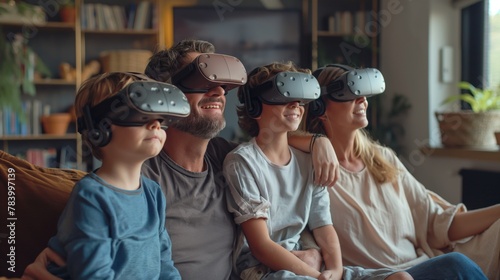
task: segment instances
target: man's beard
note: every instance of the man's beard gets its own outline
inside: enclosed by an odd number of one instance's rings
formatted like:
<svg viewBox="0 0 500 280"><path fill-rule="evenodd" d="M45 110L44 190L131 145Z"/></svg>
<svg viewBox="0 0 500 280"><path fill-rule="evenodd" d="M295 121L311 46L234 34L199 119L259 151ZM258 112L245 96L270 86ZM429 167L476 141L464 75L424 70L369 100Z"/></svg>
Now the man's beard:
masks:
<svg viewBox="0 0 500 280"><path fill-rule="evenodd" d="M185 118L180 120L171 126L181 131L189 133L197 137L205 139L211 139L217 136L220 131L226 126L226 122L223 116L217 119L204 117L200 116L197 111L192 111L189 116Z"/></svg>

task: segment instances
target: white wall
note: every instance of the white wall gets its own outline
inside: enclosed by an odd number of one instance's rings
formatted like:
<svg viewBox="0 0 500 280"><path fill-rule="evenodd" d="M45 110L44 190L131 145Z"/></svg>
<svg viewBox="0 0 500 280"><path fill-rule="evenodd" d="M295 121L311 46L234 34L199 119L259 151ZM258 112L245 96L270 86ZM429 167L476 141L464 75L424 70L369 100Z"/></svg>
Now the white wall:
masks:
<svg viewBox="0 0 500 280"><path fill-rule="evenodd" d="M450 0L382 0L381 15L390 15L381 21L380 46L380 69L384 75L387 85L386 94L400 93L406 95L411 103L412 107L404 124L406 128L405 141L406 153L401 156L402 161L418 180L431 190L436 192L452 203L457 203L461 201L461 178L458 173L461 168L473 168L491 170L499 170L498 163L461 160L451 158L422 155L419 150L419 146L429 143L434 144L440 144L439 131L433 112L446 109L439 106L440 102L448 95L458 93L456 86L460 78L460 11L452 6ZM453 50L453 81L449 83L440 82L439 68L440 49L444 46L451 46Z"/></svg>

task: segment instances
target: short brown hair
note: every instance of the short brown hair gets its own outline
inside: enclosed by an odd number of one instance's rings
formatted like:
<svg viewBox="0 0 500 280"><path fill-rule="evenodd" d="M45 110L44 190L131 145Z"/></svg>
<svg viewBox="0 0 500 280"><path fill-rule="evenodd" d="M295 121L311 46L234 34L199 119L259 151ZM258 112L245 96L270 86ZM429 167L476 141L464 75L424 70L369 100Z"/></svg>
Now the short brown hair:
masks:
<svg viewBox="0 0 500 280"><path fill-rule="evenodd" d="M87 106L93 107L110 97L116 95L119 91L132 82L138 80L139 78L132 74L119 72L112 72L108 73L105 73L98 75L92 77L83 82L78 91L74 103L76 115L79 118L84 116L84 107ZM102 159L102 154L99 147L93 145L89 140L88 131L82 131L82 139L86 145L90 148L93 155L98 159Z"/></svg>
<svg viewBox="0 0 500 280"><path fill-rule="evenodd" d="M207 41L199 40L183 40L171 48L156 52L150 59L145 70L145 74L151 78L163 82L167 82L172 76L189 63L185 58L187 54L192 52L207 53L215 53L215 48L213 44Z"/></svg>

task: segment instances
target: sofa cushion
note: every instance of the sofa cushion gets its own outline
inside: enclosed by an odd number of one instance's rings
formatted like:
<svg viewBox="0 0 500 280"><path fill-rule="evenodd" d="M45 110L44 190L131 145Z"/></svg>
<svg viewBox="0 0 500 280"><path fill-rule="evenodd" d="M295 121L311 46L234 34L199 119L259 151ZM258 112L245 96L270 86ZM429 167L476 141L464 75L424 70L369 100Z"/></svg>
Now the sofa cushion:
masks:
<svg viewBox="0 0 500 280"><path fill-rule="evenodd" d="M0 264L0 275L10 277L21 276L26 266L35 260L36 256L47 246L47 241L57 232L57 222L72 189L75 183L87 173L77 170L38 167L26 161L0 150L0 199L1 203L0 216L1 225L0 236Z"/></svg>

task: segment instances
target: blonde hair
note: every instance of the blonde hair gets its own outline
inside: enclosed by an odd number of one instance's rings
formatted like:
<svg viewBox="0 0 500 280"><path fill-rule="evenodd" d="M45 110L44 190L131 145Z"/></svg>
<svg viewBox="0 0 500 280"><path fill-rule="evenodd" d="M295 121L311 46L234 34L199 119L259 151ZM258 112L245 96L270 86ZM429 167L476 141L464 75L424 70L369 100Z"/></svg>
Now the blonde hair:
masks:
<svg viewBox="0 0 500 280"><path fill-rule="evenodd" d="M248 79L246 84L238 89L238 94L239 100L244 100L244 92L256 87L266 81L273 77L279 73L287 71L292 72L301 72L310 74L312 72L308 69L302 68L297 67L293 62L289 61L284 63L276 62L256 68L248 74ZM248 115L246 108L247 104L244 104L237 106L238 123L241 128L248 133L252 137L256 137L259 133L259 127L257 121L253 118Z"/></svg>
<svg viewBox="0 0 500 280"><path fill-rule="evenodd" d="M129 73L113 72L105 73L91 77L82 83L76 95L74 105L77 118L83 117L85 106L93 107L110 97L116 95L119 91L132 82L139 79L135 76ZM88 130L82 131L82 140L91 150L92 154L98 159L102 159L102 154L99 147L92 144L89 140Z"/></svg>
<svg viewBox="0 0 500 280"><path fill-rule="evenodd" d="M400 171L397 167L389 162L381 153L381 145L370 137L365 129L358 129L355 133L354 145L353 147L355 156L361 159L369 171L378 183L395 182ZM306 117L302 124L302 128L308 132L326 134L326 131L322 120L310 112L309 103L306 107ZM325 67L320 73L317 78L320 85L325 86L331 81L339 77L346 71L338 67ZM329 102L335 102L330 100L324 94L321 98L324 103Z"/></svg>

